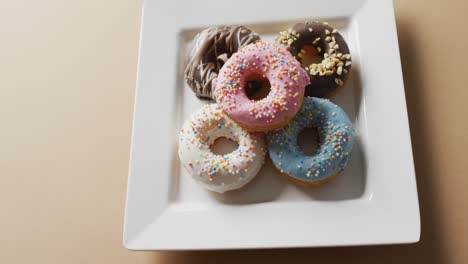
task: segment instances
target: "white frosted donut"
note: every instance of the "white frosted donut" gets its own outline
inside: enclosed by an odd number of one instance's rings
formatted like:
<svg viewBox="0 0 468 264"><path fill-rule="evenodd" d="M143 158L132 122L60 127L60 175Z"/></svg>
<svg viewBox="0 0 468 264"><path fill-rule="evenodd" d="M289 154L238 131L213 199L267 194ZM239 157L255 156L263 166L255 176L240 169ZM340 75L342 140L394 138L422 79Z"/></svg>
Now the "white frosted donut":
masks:
<svg viewBox="0 0 468 264"><path fill-rule="evenodd" d="M202 109L192 115L190 119L185 122L180 132L179 141L179 156L183 165L194 179L205 188L209 190L221 193L231 190L237 189L242 187L255 177L261 168L264 162L266 153L266 143L263 135L259 133L255 133L247 132L233 121L221 110L217 104L204 105ZM237 142L239 147L231 153L224 155L216 155L210 150L210 146L216 139L221 137L225 137Z"/></svg>

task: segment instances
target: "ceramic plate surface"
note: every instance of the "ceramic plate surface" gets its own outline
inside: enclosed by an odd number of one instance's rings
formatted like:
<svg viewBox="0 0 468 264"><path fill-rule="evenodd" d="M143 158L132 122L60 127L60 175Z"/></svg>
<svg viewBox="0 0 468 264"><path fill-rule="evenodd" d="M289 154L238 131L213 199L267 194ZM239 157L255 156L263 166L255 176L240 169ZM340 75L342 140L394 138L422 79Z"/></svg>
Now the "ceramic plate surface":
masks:
<svg viewBox="0 0 468 264"><path fill-rule="evenodd" d="M124 246L136 250L268 248L334 246L405 243L417 242L420 236L420 219L410 136L392 1L322 1L312 0L266 1L235 1L226 6L215 0L189 1L153 1L145 1L143 12L133 130L124 231ZM286 29L295 23L303 20L316 20L327 21L339 30L347 41L351 51L353 63L352 73L345 89L332 100L346 111L354 123L356 134L356 141L350 161L344 173L328 184L314 188L300 187L282 177L268 162L254 180L242 189L221 195L204 190L193 181L180 164L177 152L179 130L185 120L205 103L196 98L185 82L183 73L191 41L196 33L209 26L227 24L242 24L259 33L264 40L271 41L278 32Z"/></svg>

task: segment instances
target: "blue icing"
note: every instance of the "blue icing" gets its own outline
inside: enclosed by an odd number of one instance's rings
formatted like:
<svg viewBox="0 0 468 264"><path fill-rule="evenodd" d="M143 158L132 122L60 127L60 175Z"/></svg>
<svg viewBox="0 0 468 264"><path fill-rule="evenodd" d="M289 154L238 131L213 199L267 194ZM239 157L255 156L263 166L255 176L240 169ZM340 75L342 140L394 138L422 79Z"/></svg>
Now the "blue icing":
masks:
<svg viewBox="0 0 468 264"><path fill-rule="evenodd" d="M285 173L301 181L314 182L323 180L343 171L347 163L354 141L354 133L351 121L342 109L328 100L311 97L306 97L300 110L287 126L280 129L267 133L269 154L276 167ZM317 128L320 140L320 144L318 150L310 156L306 156L297 144L297 138L300 132L307 127L312 127Z"/></svg>

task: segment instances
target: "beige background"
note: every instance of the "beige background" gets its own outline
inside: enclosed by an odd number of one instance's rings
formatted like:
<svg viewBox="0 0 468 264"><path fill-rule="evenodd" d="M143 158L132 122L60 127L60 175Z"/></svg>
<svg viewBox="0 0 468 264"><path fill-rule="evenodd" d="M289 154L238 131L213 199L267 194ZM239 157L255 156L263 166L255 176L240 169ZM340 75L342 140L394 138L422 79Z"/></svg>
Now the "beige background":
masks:
<svg viewBox="0 0 468 264"><path fill-rule="evenodd" d="M466 1L395 1L399 37L406 89L421 208L422 234L421 243L410 245L314 249L201 252L133 252L122 248L121 239L128 163L141 5L141 1L117 1L106 0L64 2L66 1L0 1L0 255L0 263L236 263L268 261L272 263L314 262L321 263L468 263L468 186L467 168L468 128L466 104L467 99L468 57L466 50L468 46Z"/></svg>

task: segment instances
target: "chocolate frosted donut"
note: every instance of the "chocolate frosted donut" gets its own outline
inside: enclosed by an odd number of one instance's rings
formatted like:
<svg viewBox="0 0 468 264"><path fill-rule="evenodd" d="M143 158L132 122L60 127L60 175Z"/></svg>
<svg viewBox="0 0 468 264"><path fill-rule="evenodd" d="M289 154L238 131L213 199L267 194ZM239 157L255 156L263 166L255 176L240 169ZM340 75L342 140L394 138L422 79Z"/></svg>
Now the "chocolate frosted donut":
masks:
<svg viewBox="0 0 468 264"><path fill-rule="evenodd" d="M202 31L195 37L190 59L185 71L185 76L188 84L195 93L197 97L205 99L214 99L212 92L216 86L216 81L219 71L226 61L236 52L245 45L259 41L260 37L249 29L243 26L220 26L208 28Z"/></svg>
<svg viewBox="0 0 468 264"><path fill-rule="evenodd" d="M347 44L343 38L337 31L325 22L307 22L303 23L298 23L286 31L280 32L280 36L275 39L286 46L289 51L299 60L304 68L309 74L311 83L306 87L305 96L322 97L329 97L342 88L349 74L351 66L351 55ZM314 53L323 58L321 62L308 64L305 60L307 53Z"/></svg>

